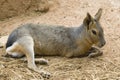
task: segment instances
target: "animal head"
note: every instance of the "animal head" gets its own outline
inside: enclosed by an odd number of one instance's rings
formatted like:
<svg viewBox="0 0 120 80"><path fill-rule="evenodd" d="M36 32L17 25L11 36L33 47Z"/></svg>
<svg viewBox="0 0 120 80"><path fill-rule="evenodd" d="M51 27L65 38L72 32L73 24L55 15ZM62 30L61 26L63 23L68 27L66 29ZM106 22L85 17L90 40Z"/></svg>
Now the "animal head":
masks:
<svg viewBox="0 0 120 80"><path fill-rule="evenodd" d="M100 47L104 46L106 42L104 38L104 34L103 29L101 26L100 22L99 21L101 17L102 11L101 7L96 14L94 18L88 13L87 14L87 15L83 22L84 26L85 27L87 32L87 36L88 38L87 39L97 46Z"/></svg>

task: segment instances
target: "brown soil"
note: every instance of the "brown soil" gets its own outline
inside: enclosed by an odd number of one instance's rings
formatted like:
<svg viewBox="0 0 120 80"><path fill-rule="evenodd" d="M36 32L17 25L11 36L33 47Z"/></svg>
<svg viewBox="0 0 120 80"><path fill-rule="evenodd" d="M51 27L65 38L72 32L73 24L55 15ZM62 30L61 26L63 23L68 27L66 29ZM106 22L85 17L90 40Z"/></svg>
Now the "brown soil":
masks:
<svg viewBox="0 0 120 80"><path fill-rule="evenodd" d="M49 60L49 65L43 65L37 64L38 67L42 67L43 68L47 71L51 72L52 76L49 80L119 80L120 78L120 29L120 1L118 0L68 0L57 0L58 2L53 3L54 2L50 2L51 4L51 8L48 12L41 15L37 14L24 15L12 18L2 21L0 21L0 32L1 36L9 34L10 32L21 24L30 23L28 22L34 23L53 24L69 26L78 26L83 23L82 22L87 12L94 16L94 15L97 11L99 8L103 8L103 14L101 19L101 23L104 29L105 34L105 38L107 43L102 49L104 53L102 56L95 58L91 58L91 59L86 57L82 58L74 58L70 59L62 57L55 56L51 57L47 56L41 56L43 57L48 60ZM39 74L33 71L32 71L27 68L27 63L19 59L7 58L1 56L0 59L0 80L38 80L43 79ZM0 49L0 53L3 54L6 52L2 49ZM53 0L48 0L51 1Z"/></svg>
<svg viewBox="0 0 120 80"><path fill-rule="evenodd" d="M0 20L2 20L6 18L10 18L14 16L21 15L21 14L30 13L31 11L34 12L48 11L49 9L49 5L47 0L0 0L0 12L1 10L0 15Z"/></svg>

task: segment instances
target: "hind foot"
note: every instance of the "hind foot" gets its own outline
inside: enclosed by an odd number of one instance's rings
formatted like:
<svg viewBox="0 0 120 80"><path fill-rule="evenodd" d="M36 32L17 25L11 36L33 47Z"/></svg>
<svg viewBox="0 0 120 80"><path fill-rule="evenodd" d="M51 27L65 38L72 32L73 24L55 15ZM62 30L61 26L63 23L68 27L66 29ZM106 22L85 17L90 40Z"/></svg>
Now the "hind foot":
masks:
<svg viewBox="0 0 120 80"><path fill-rule="evenodd" d="M41 70L40 73L43 78L45 78L49 79L51 74L50 73L43 70Z"/></svg>
<svg viewBox="0 0 120 80"><path fill-rule="evenodd" d="M50 73L41 69L37 68L36 66L32 67L33 66L28 66L28 68L38 73L40 73L40 75L44 78L45 78L49 79L50 77Z"/></svg>

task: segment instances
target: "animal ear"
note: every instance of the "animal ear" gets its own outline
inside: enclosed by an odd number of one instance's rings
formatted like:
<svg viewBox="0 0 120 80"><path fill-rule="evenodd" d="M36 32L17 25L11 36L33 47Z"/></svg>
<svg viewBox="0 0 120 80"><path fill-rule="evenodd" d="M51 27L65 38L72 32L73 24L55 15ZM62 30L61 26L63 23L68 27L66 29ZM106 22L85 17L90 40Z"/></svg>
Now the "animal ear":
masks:
<svg viewBox="0 0 120 80"><path fill-rule="evenodd" d="M102 14L102 9L101 7L95 15L95 19L99 21Z"/></svg>
<svg viewBox="0 0 120 80"><path fill-rule="evenodd" d="M87 15L83 22L83 23L87 28L88 30L89 28L89 26L92 21L93 23L93 18L92 17L88 12Z"/></svg>

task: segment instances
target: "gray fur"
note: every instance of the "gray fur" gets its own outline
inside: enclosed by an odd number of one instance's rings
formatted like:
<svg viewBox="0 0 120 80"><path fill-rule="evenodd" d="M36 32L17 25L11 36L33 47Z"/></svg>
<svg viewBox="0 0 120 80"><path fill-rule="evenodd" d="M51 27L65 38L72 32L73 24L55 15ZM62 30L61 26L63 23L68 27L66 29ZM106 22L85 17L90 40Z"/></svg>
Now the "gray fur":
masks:
<svg viewBox="0 0 120 80"><path fill-rule="evenodd" d="M31 36L33 38L34 42L34 49L36 54L43 55L55 55L68 56L66 55L70 53L73 52L70 57L75 56L79 56L86 53L92 46L95 43L93 42L88 42L91 41L86 38L89 38L88 34L86 32L86 27L83 25L82 25L79 27L71 27L57 26L48 25L34 24L30 23L32 24L27 24L23 25L15 30L10 36L11 37L11 35L17 33L15 34L13 39L16 38L14 39L18 39L24 36ZM97 26L98 29L102 31L102 28L99 26ZM99 37L101 37L101 42L103 38L102 36ZM8 41L9 43L12 39L10 39L10 41L9 42L9 38ZM102 35L104 34L100 34ZM82 51L83 50L85 51Z"/></svg>
<svg viewBox="0 0 120 80"><path fill-rule="evenodd" d="M23 25L14 30L10 35L8 39L8 41L6 45L6 52L8 52L11 56L12 52L18 52L22 57L24 53L27 57L28 63L28 67L38 72L38 71L34 62L34 56L35 54L42 55L56 55L68 57L78 57L84 55L86 55L92 47L94 45L101 47L105 45L104 33L102 28L99 22L100 17L102 12L100 8L98 12L95 16L95 18L94 18L88 13L84 20L82 25L78 27L73 27L57 26L49 25L37 24L33 24L31 23ZM89 57L92 56L99 54L100 53L89 55ZM43 74L43 71L39 72L41 73L42 72ZM101 53L102 52L98 51L99 52ZM16 54L15 55L16 57Z"/></svg>

